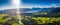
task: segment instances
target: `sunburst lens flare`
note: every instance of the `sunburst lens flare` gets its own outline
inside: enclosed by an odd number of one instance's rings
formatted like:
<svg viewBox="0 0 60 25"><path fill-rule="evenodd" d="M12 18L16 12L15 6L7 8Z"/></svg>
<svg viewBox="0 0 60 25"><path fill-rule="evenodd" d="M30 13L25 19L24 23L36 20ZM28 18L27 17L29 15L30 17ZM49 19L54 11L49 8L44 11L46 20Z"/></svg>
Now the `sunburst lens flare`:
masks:
<svg viewBox="0 0 60 25"><path fill-rule="evenodd" d="M12 3L15 8L16 6L16 13L19 19L19 24L22 25L20 13L19 7L20 8L19 6L20 0L12 0Z"/></svg>

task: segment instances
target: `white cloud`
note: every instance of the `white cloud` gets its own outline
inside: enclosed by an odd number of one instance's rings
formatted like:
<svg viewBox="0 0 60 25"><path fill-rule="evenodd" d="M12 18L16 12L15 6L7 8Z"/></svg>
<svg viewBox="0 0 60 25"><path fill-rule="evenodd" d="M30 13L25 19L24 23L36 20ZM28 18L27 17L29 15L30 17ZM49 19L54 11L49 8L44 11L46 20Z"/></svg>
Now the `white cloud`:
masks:
<svg viewBox="0 0 60 25"><path fill-rule="evenodd" d="M33 5L23 5L22 8L31 8L35 7L42 8L47 8L56 7L54 8L59 7L60 7L60 4L52 4L50 5L44 5L46 6L42 5L44 6L40 5L39 6ZM20 5L20 7L21 7L21 6Z"/></svg>

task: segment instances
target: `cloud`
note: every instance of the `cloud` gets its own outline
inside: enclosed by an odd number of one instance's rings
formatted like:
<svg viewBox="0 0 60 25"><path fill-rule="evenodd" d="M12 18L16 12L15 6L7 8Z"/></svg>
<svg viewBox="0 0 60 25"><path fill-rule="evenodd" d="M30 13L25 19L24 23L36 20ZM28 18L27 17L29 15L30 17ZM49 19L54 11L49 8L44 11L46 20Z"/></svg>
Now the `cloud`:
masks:
<svg viewBox="0 0 60 25"><path fill-rule="evenodd" d="M54 8L59 7L60 7L60 5L58 4L52 4L48 5L38 5L40 6L36 5L21 5L20 8L31 8L35 7L36 9L36 7L41 8L47 8L56 7Z"/></svg>

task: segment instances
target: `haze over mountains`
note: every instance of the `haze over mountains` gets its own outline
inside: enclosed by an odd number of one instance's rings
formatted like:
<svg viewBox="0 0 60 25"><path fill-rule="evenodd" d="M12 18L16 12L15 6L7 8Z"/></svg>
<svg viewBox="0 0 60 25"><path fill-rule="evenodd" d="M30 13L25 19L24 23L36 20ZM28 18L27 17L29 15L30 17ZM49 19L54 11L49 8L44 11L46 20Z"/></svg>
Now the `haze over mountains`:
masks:
<svg viewBox="0 0 60 25"><path fill-rule="evenodd" d="M37 13L38 15L38 12L47 12L47 16L49 13L49 15L53 15L58 16L60 15L60 7L55 8L53 7L51 8L31 8L33 9L29 8L21 8L19 9L22 16L23 15L34 15L32 14ZM9 14L10 13L11 14L15 13L13 14L16 14L16 9L10 9L6 10L0 10L0 14L4 14L8 13Z"/></svg>
<svg viewBox="0 0 60 25"><path fill-rule="evenodd" d="M38 8L21 8L19 9L21 13L31 13L39 11L43 11L54 10L57 12L60 11L60 7L54 8L55 7L49 8L40 8L36 7ZM2 12L6 13L4 12L9 12L9 11L13 12L17 10L15 9L7 9L5 10L0 10L0 14Z"/></svg>

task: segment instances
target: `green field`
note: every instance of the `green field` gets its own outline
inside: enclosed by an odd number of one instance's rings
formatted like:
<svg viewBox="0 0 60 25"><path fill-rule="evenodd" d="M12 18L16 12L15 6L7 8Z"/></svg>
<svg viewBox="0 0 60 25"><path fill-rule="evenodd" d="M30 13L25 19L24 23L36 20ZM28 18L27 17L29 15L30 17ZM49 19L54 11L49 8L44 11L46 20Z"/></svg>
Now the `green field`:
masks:
<svg viewBox="0 0 60 25"><path fill-rule="evenodd" d="M53 17L49 18L51 17L36 17L38 18L34 17L27 16L27 17L21 19L22 24L25 25L35 25L33 24L38 25L50 25L48 24L54 25L55 24L60 25L60 17L55 18ZM13 17L3 17L7 15L5 14L0 14L0 25L6 25L4 24L9 25L19 25L18 19L14 18L16 17L11 18Z"/></svg>
<svg viewBox="0 0 60 25"><path fill-rule="evenodd" d="M60 22L60 18L55 18L51 17L53 18L41 17L37 17L39 18L32 18L40 24L42 24L49 23Z"/></svg>
<svg viewBox="0 0 60 25"><path fill-rule="evenodd" d="M30 22L31 24L29 25L51 25L49 24L54 25L60 25L60 17L56 18L52 17L51 18L47 17L36 17L38 18L33 17L29 18L31 17L27 17L23 19L22 22L28 25ZM29 23L28 24L28 22L29 22Z"/></svg>
<svg viewBox="0 0 60 25"><path fill-rule="evenodd" d="M0 25L19 25L18 21L14 20L16 19L12 20L12 17L10 17L4 16L7 14L0 14Z"/></svg>

